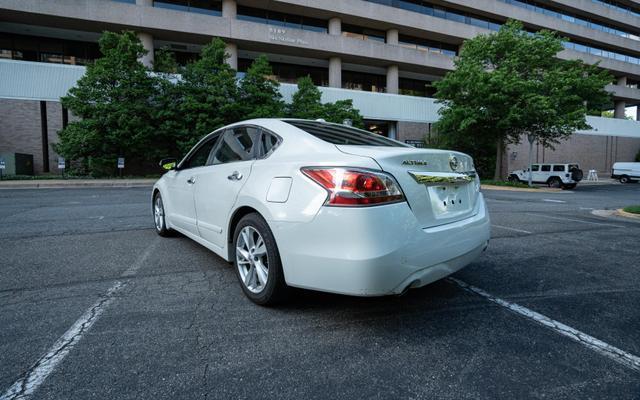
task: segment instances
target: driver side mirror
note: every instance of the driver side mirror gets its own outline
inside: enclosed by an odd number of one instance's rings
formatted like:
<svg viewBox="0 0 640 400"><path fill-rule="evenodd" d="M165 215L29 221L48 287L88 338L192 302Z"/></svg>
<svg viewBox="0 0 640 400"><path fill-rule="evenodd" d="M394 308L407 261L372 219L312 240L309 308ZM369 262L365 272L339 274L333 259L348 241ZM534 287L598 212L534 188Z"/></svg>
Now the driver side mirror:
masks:
<svg viewBox="0 0 640 400"><path fill-rule="evenodd" d="M159 164L160 167L166 170L172 170L176 169L177 165L177 159L173 158L165 158L160 161Z"/></svg>

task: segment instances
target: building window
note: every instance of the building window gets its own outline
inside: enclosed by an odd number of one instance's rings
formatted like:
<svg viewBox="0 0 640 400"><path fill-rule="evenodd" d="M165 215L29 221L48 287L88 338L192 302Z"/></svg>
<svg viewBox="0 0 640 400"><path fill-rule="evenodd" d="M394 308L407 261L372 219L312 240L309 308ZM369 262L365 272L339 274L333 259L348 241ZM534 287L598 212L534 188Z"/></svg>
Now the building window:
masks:
<svg viewBox="0 0 640 400"><path fill-rule="evenodd" d="M247 21L271 25L295 29L299 29L313 31L323 33L327 33L327 21L319 19L261 9L237 5L237 19Z"/></svg>
<svg viewBox="0 0 640 400"><path fill-rule="evenodd" d="M342 87L347 89L358 90L373 92L386 92L386 76L367 73L343 70L342 73Z"/></svg>
<svg viewBox="0 0 640 400"><path fill-rule="evenodd" d="M222 16L222 4L221 0L154 0L153 5L154 7L163 8L181 11L206 14L216 16Z"/></svg>
<svg viewBox="0 0 640 400"><path fill-rule="evenodd" d="M372 40L384 43L386 40L386 32L367 28L365 28L352 25L344 24L342 26L342 34L343 36L355 38L363 40Z"/></svg>
<svg viewBox="0 0 640 400"><path fill-rule="evenodd" d="M420 80L407 78L399 78L399 94L404 95L423 97L433 97L435 94L435 88L431 87L431 82L427 81Z"/></svg>
<svg viewBox="0 0 640 400"><path fill-rule="evenodd" d="M54 63L62 63L76 65L85 65L102 56L97 43L84 42L60 39L38 37L5 33L0 41L0 58L8 58L16 60L45 62Z"/></svg>
<svg viewBox="0 0 640 400"><path fill-rule="evenodd" d="M443 54L452 57L456 56L458 53L458 46L453 44L445 43L422 38L415 37L404 35L399 35L399 45L404 47Z"/></svg>

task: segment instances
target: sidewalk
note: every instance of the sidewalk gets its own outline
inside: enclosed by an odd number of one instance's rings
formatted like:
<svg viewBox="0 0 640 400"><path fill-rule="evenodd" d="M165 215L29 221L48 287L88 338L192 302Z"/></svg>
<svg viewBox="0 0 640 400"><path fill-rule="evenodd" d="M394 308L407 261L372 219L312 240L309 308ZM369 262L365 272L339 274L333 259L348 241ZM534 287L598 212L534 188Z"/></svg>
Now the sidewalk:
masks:
<svg viewBox="0 0 640 400"><path fill-rule="evenodd" d="M45 179L41 180L14 180L0 181L0 189L19 189L50 188L68 188L113 187L150 187L155 183L157 179L70 179L66 180L62 179L54 179L48 180Z"/></svg>

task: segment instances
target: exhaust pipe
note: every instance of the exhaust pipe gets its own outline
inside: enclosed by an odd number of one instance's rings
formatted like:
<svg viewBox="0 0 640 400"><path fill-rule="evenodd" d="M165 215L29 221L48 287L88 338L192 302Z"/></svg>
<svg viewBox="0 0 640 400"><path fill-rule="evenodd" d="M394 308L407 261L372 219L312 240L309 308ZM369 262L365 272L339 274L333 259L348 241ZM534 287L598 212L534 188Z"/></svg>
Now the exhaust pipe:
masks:
<svg viewBox="0 0 640 400"><path fill-rule="evenodd" d="M420 284L420 280L416 279L408 284L397 296L400 297L404 295L415 285L417 285L416 286Z"/></svg>

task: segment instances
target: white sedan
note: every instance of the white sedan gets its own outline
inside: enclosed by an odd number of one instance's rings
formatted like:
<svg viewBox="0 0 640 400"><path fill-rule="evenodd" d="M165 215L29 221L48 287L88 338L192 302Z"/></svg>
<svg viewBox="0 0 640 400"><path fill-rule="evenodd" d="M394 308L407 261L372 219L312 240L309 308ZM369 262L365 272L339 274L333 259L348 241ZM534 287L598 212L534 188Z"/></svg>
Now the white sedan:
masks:
<svg viewBox="0 0 640 400"><path fill-rule="evenodd" d="M393 140L352 127L320 121L285 119L256 119L226 126L204 137L179 163L173 158L160 162L167 171L154 185L152 201L156 230L163 237L176 230L234 264L244 294L258 304L272 304L284 296L289 286L359 296L376 296L403 293L410 288L420 287L452 274L476 259L487 246L490 236L490 220L471 157L458 152L415 148Z"/></svg>

